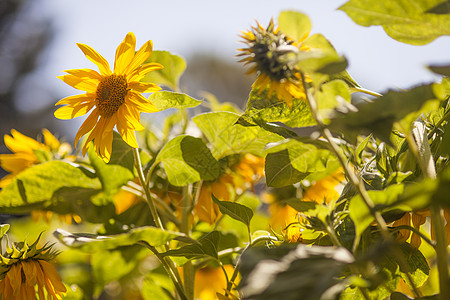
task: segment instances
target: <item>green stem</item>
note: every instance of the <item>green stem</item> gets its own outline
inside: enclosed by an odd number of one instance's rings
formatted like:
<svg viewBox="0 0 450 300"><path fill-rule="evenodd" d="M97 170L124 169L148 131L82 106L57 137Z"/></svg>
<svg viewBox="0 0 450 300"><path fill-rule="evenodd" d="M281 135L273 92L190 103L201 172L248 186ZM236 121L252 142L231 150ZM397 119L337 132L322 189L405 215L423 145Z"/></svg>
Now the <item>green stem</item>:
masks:
<svg viewBox="0 0 450 300"><path fill-rule="evenodd" d="M376 92L360 87L353 87L349 89L354 92L359 92L367 94L373 96L378 97L382 97L382 94L380 94Z"/></svg>
<svg viewBox="0 0 450 300"><path fill-rule="evenodd" d="M147 248L154 253L154 254L159 260L168 274L174 284L174 285L181 300L189 300L189 299L186 295L180 280L179 276L175 273L170 264L164 257L162 257L155 247L152 246L145 241L140 241L137 243Z"/></svg>
<svg viewBox="0 0 450 300"><path fill-rule="evenodd" d="M403 229L409 230L421 237L422 239L432 247L435 249L436 249L436 243L431 240L426 236L419 230L418 229L408 225L400 225L390 229L394 231L405 230Z"/></svg>
<svg viewBox="0 0 450 300"><path fill-rule="evenodd" d="M192 203L190 195L188 186L183 187L182 210L182 219L180 229L181 232L186 234L186 236L190 236L190 220L191 222L190 215ZM194 292L195 272L193 266L192 261L189 261L183 265L184 288L189 299L194 299Z"/></svg>
<svg viewBox="0 0 450 300"><path fill-rule="evenodd" d="M145 199L147 202L154 220L157 227L164 231L164 227L163 226L155 205L151 196L150 190L149 189L147 185L146 187L146 183L143 171L138 148L133 148L133 152L135 161L135 165L138 175L141 184L144 190L145 194Z"/></svg>
<svg viewBox="0 0 450 300"><path fill-rule="evenodd" d="M440 294L440 299L445 300L450 299L450 287L449 283L448 260L448 254L447 247L446 234L444 228L444 221L443 209L437 205L433 205L431 209L431 216L436 237L436 243L437 263L439 276Z"/></svg>

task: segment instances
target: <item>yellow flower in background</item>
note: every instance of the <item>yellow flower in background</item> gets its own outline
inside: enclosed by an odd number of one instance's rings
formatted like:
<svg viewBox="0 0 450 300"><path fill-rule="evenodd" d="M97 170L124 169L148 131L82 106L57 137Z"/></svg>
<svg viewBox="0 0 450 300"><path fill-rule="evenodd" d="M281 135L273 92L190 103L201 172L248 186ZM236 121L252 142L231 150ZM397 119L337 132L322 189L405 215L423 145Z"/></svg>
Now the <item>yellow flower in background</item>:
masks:
<svg viewBox="0 0 450 300"><path fill-rule="evenodd" d="M16 130L12 129L11 131L11 135L5 135L4 140L6 147L14 153L10 154L0 154L0 166L10 173L0 180L0 188L4 187L10 183L14 177L24 170L32 166L54 158L65 158L71 151L70 145L66 143L60 143L47 129L43 129L42 132L44 139L44 143L41 143L33 139L22 134ZM40 153L43 155L36 155Z"/></svg>
<svg viewBox="0 0 450 300"><path fill-rule="evenodd" d="M0 294L2 300L13 300L22 299L30 300L37 299L41 300L50 299L56 300L61 299L66 290L61 278L57 271L48 261L52 260L58 253L52 250L50 246L45 246L41 248L37 248L38 239L31 245L24 243L14 243L11 248L7 247L7 252L0 256Z"/></svg>
<svg viewBox="0 0 450 300"><path fill-rule="evenodd" d="M342 182L345 177L341 168L335 172L324 178L313 183L306 191L303 196L303 201L312 201L320 204L323 203L329 204L333 200L337 200L339 197L339 193L335 190L336 186Z"/></svg>
<svg viewBox="0 0 450 300"><path fill-rule="evenodd" d="M237 49L242 52L237 56L246 56L239 61L248 64L253 64L247 73L257 73L257 78L252 87L261 95L268 87L268 92L267 97L270 98L274 95L278 100L283 101L291 108L293 103L293 98L301 99L305 99L305 92L297 65L296 55L298 51L307 51L308 48L300 44L308 37L309 32L302 37L300 41L295 41L281 32L275 26L272 19L266 29L257 22L256 28L252 26L250 31L246 31L242 32L241 37L248 48Z"/></svg>
<svg viewBox="0 0 450 300"><path fill-rule="evenodd" d="M74 142L76 146L80 138L90 132L85 142L82 152L84 156L91 142L93 140L96 153L106 162L110 161L114 126L118 130L124 141L132 147L138 148L135 131L145 129L140 123L140 112L152 113L157 111L156 107L144 97L140 93L155 92L161 90L158 86L152 83L141 82L147 73L164 67L157 63L145 63L152 53L152 41L148 41L135 53L136 40L134 34L130 32L116 50L114 71L112 72L107 61L89 45L77 44L88 59L98 66L100 73L90 69L77 69L64 71L69 74L57 77L69 85L87 93L68 97L58 101L55 105L64 105L55 111L55 116L60 119L71 119L90 113L77 132Z"/></svg>
<svg viewBox="0 0 450 300"><path fill-rule="evenodd" d="M221 267L216 267L206 266L196 271L195 276L194 299L203 300L213 300L218 299L217 294L224 294L227 287L227 280L223 271ZM225 272L227 273L228 278L231 278L235 268L231 265L224 265ZM183 277L183 268L178 268L181 276ZM232 295L230 294L228 299L234 299ZM235 285L239 282L236 280Z"/></svg>
<svg viewBox="0 0 450 300"><path fill-rule="evenodd" d="M420 230L422 225L426 223L427 219L431 214L430 210L419 210L421 211L407 212L399 219L392 223L392 227L396 227L404 225L413 227ZM410 230L406 229L399 229L397 235L396 240L399 242L405 242L409 240L410 245L415 248L419 248L422 242L421 237L415 233ZM447 245L450 245L450 210L444 208L444 217L446 221L446 224L444 228L447 238ZM432 239L435 240L434 224L431 222L430 234Z"/></svg>
<svg viewBox="0 0 450 300"><path fill-rule="evenodd" d="M281 231L289 242L300 242L302 238L300 225L303 218L294 208L282 202L282 200L296 197L296 189L289 187L279 189L275 189L273 193L268 193L263 195L264 202L269 203L269 211L271 216L269 223L271 227L276 231ZM335 172L322 179L315 181L306 191L303 196L302 201L308 201L315 202L319 204L323 203L327 204L334 200L338 200L339 194L336 190L336 188L344 179L344 175L341 169L340 169Z"/></svg>
<svg viewBox="0 0 450 300"><path fill-rule="evenodd" d="M239 157L237 162L232 164L227 170L214 181L210 182L204 182L201 187L197 201L194 208L194 212L199 220L212 224L220 218L221 214L219 208L212 200L211 194L214 194L220 201L233 201L236 192L241 193L246 190L250 189L253 191L254 183L256 182L264 176L264 167L265 159L248 153Z"/></svg>

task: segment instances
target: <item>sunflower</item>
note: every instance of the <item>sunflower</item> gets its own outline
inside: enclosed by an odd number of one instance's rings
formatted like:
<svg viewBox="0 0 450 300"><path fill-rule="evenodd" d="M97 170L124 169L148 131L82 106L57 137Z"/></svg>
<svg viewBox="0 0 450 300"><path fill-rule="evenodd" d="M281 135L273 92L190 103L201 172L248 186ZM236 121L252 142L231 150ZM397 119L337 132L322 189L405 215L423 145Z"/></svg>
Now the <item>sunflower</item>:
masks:
<svg viewBox="0 0 450 300"><path fill-rule="evenodd" d="M0 180L0 188L2 188L9 184L20 172L32 166L54 158L66 158L66 155L71 152L71 148L69 144L65 143L60 143L47 129L43 129L42 132L44 139L44 143L41 143L36 140L22 134L16 130L12 129L11 131L11 135L4 135L4 142L7 148L13 152L12 154L0 154L0 166L11 174L7 175Z"/></svg>
<svg viewBox="0 0 450 300"><path fill-rule="evenodd" d="M66 292L66 289L59 274L50 262L58 253L46 245L42 248L37 249L38 238L31 246L24 242L20 243L14 243L11 248L7 247L7 252L0 256L0 294L2 300L25 299L30 300L39 298L40 300L51 299L53 300L62 299L62 294Z"/></svg>
<svg viewBox="0 0 450 300"><path fill-rule="evenodd" d="M112 72L107 61L91 47L83 44L77 44L86 57L98 66L100 73L90 69L82 69L66 70L67 75L57 77L72 87L86 92L85 94L70 96L58 101L55 105L64 105L55 111L55 116L60 119L70 119L90 113L76 134L75 141L76 146L81 137L89 133L82 150L83 155L85 155L91 141L93 141L96 153L106 162L110 160L112 148L113 130L115 126L125 142L133 148L139 148L134 132L145 128L140 124L140 112L152 113L157 111L156 107L144 97L140 93L156 92L161 89L155 84L141 81L147 73L164 67L157 63L145 63L152 53L152 41L148 41L135 53L136 40L134 34L130 32L126 36L123 42L117 48L115 58L114 71Z"/></svg>
<svg viewBox="0 0 450 300"><path fill-rule="evenodd" d="M268 87L268 97L270 98L274 95L278 100L285 101L288 106L292 108L293 98L301 99L305 99L305 91L302 82L300 72L296 64L297 62L296 56L299 51L305 51L310 49L300 44L308 37L309 33L304 35L301 40L296 41L276 29L272 19L266 29L257 22L256 28L252 26L250 31L243 31L240 36L248 47L237 49L242 52L237 56L246 56L239 61L248 64L253 64L247 73L257 73L257 78L252 87L256 90L258 95L262 94Z"/></svg>

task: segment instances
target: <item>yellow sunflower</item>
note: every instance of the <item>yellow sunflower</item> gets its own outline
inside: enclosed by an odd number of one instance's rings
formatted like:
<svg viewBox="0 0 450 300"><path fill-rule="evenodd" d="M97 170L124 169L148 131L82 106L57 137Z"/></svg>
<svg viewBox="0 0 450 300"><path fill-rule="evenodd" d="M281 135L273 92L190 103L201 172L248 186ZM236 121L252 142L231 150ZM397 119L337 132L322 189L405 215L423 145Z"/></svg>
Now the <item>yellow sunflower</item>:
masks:
<svg viewBox="0 0 450 300"><path fill-rule="evenodd" d="M10 183L14 177L27 168L53 158L65 158L67 154L71 152L71 147L66 143L60 143L47 129L43 129L42 132L44 139L44 143L41 143L33 139L22 134L16 130L12 129L11 131L11 135L4 135L4 142L7 148L13 152L12 154L0 154L0 166L11 174L7 175L0 180L0 188L4 187Z"/></svg>
<svg viewBox="0 0 450 300"><path fill-rule="evenodd" d="M14 243L11 248L7 247L7 252L0 256L0 295L2 300L7 300L24 299L31 300L39 298L39 300L51 299L56 300L62 299L63 294L66 293L66 289L59 274L53 266L48 261L52 260L58 253L50 248L52 246L45 246L42 248L37 248L38 238L31 246L24 242L18 243Z"/></svg>
<svg viewBox="0 0 450 300"><path fill-rule="evenodd" d="M308 37L309 33L305 34L300 41L295 41L281 32L275 26L272 19L266 29L257 22L256 28L252 26L250 31L243 31L240 36L248 47L237 49L242 52L237 56L246 56L239 61L248 64L253 64L248 71L247 74L256 73L257 78L252 87L261 95L268 87L268 92L267 96L270 98L274 95L278 100L285 101L288 106L292 107L293 98L301 99L305 98L305 91L301 79L299 70L297 66L296 55L298 51L310 50L301 43Z"/></svg>
<svg viewBox="0 0 450 300"><path fill-rule="evenodd" d="M65 105L55 111L55 116L60 119L70 119L90 113L76 134L75 141L76 146L81 137L89 133L82 150L84 156L92 140L97 153L104 161L109 162L111 154L114 126L118 130L124 141L132 147L138 148L135 131L145 129L140 123L140 112L152 113L157 111L156 107L144 97L140 93L156 92L161 89L155 84L141 81L147 73L164 67L157 63L144 63L150 56L152 52L152 41L148 41L135 53L136 40L134 34L130 32L126 36L123 42L117 48L115 58L114 71L112 72L107 61L91 47L83 44L77 44L88 59L98 66L100 73L90 69L77 69L64 71L69 74L57 77L72 87L86 92L85 94L70 96L58 101L55 105Z"/></svg>

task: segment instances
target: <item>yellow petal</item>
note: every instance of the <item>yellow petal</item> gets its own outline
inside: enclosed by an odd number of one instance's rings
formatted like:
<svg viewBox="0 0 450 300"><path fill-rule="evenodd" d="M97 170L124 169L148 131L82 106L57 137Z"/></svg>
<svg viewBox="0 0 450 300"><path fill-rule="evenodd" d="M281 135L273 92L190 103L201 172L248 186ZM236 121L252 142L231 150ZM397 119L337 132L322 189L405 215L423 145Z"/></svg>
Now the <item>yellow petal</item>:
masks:
<svg viewBox="0 0 450 300"><path fill-rule="evenodd" d="M136 38L132 32L131 32L126 35L124 40L118 47L116 51L114 70L114 73L120 75L125 74L124 72L132 61L135 53Z"/></svg>
<svg viewBox="0 0 450 300"><path fill-rule="evenodd" d="M93 140L96 139L96 141L94 144L99 140L101 139L101 134L105 125L105 118L101 116L100 117L97 123L94 127L94 128L91 132L86 140L82 150L83 157L85 155L89 147L89 143Z"/></svg>
<svg viewBox="0 0 450 300"><path fill-rule="evenodd" d="M39 260L39 263L42 267L46 276L50 279L50 281L53 286L55 291L60 292L66 292L66 289L64 285L60 276L56 270L51 264L44 260Z"/></svg>
<svg viewBox="0 0 450 300"><path fill-rule="evenodd" d="M161 69L165 67L158 63L149 63L144 65L143 65L135 69L131 73L127 73L129 74L128 79L129 82L134 81L139 81L143 79L149 72Z"/></svg>
<svg viewBox="0 0 450 300"><path fill-rule="evenodd" d="M34 154L33 153L29 153L19 152L21 153L9 154L0 154L0 166L5 170L11 173L15 173L16 174L31 166L36 162L36 158Z"/></svg>
<svg viewBox="0 0 450 300"><path fill-rule="evenodd" d="M5 144L11 151L15 153L18 152L22 152L33 153L34 148L35 149L41 149L46 147L44 145L29 137L22 134L16 130L12 129L10 134L13 136L6 135L4 136L4 140Z"/></svg>
<svg viewBox="0 0 450 300"><path fill-rule="evenodd" d="M44 137L45 144L53 150L57 150L59 148L60 144L59 140L48 130L44 128L43 130L42 128L42 133Z"/></svg>
<svg viewBox="0 0 450 300"><path fill-rule="evenodd" d="M99 82L102 78L102 77L99 73L94 70L88 69L73 69L63 71L71 75L81 78L86 78Z"/></svg>
<svg viewBox="0 0 450 300"><path fill-rule="evenodd" d="M79 139L87 133L92 130L97 122L99 116L98 109L99 108L95 108L81 125L75 137L74 142L75 146L77 146Z"/></svg>
<svg viewBox="0 0 450 300"><path fill-rule="evenodd" d="M125 104L129 105L134 106L140 111L150 113L156 112L158 111L156 107L149 101L139 93L133 91L129 91L125 99Z"/></svg>
<svg viewBox="0 0 450 300"><path fill-rule="evenodd" d="M67 84L79 90L85 91L89 93L95 93L97 89L98 84L99 83L94 80L88 79L82 79L73 75L65 75L61 76L56 77L62 80Z"/></svg>
<svg viewBox="0 0 450 300"><path fill-rule="evenodd" d="M138 51L134 56L131 62L127 68L126 71L127 75L128 74L145 62L151 55L153 47L152 41L150 40L145 43Z"/></svg>
<svg viewBox="0 0 450 300"><path fill-rule="evenodd" d="M134 148L139 148L136 138L135 133L135 131L131 129L123 128L118 126L118 130L124 141L130 146Z"/></svg>
<svg viewBox="0 0 450 300"><path fill-rule="evenodd" d="M112 74L110 67L108 63L99 53L89 46L84 44L78 43L77 42L77 46L81 49L88 59L98 66L100 73L104 76L108 76Z"/></svg>
<svg viewBox="0 0 450 300"><path fill-rule="evenodd" d="M92 102L95 101L95 94L91 94L87 93L85 94L74 95L72 96L66 97L58 101L55 105L56 106L66 104L72 105L79 104L92 101Z"/></svg>
<svg viewBox="0 0 450 300"><path fill-rule="evenodd" d="M118 120L118 124L121 124L122 128L130 128L134 130L139 131L145 129L140 123L139 118L139 113L137 116L138 118L134 117L132 112L130 112L129 107L126 105L122 105L119 109L117 115Z"/></svg>
<svg viewBox="0 0 450 300"><path fill-rule="evenodd" d="M83 115L87 113L91 110L95 103L89 102L88 103L84 103L72 106L71 105L63 106L56 110L54 114L56 118L65 120L68 119L72 119Z"/></svg>
<svg viewBox="0 0 450 300"><path fill-rule="evenodd" d="M138 92L143 93L155 92L161 90L161 88L155 84L153 83L147 83L135 81L133 81L128 83L127 87Z"/></svg>

